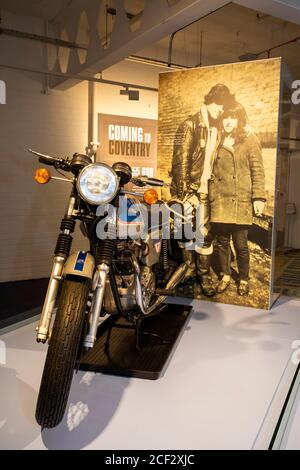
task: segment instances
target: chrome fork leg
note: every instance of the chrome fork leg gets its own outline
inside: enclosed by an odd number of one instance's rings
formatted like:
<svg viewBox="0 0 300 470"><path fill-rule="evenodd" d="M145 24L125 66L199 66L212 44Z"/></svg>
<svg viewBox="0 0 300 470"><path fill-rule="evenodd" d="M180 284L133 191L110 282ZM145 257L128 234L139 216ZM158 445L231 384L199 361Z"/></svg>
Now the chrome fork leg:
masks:
<svg viewBox="0 0 300 470"><path fill-rule="evenodd" d="M101 312L105 290L106 282L107 277L109 273L109 266L104 263L97 266L97 282L95 290L93 295L93 299L89 318L88 331L84 341L84 345L83 345L85 349L91 349L94 345L96 338L97 331L98 325L98 320Z"/></svg>
<svg viewBox="0 0 300 470"><path fill-rule="evenodd" d="M70 235L74 230L75 226L75 221L73 229L68 226L68 228L61 229L61 233L60 236L68 236L71 240L71 241L67 249L60 250L59 238L55 249L55 253L52 270L45 299L41 316L39 323L36 329L37 333L37 342L41 342L45 343L47 341L49 334L49 329L52 315L60 282L62 278L62 275L65 262L69 255L72 239ZM76 198L71 194L66 211L65 216L72 216L76 201Z"/></svg>
<svg viewBox="0 0 300 470"><path fill-rule="evenodd" d="M41 316L39 323L36 329L37 333L37 342L41 342L45 343L47 341L51 319L54 307L58 289L62 274L65 261L65 258L61 256L56 256L55 255L51 274L45 299Z"/></svg>

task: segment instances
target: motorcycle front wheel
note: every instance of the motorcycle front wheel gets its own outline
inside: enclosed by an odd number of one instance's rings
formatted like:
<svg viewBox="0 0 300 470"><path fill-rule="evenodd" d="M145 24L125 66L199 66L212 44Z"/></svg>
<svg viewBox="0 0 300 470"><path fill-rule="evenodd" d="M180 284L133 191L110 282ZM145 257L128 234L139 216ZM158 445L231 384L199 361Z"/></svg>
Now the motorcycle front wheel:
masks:
<svg viewBox="0 0 300 470"><path fill-rule="evenodd" d="M56 316L54 322L42 378L36 409L36 419L39 425L43 428L52 428L58 425L63 418L67 404L77 357L84 325L85 313L90 287L90 280L85 278L74 277L63 279L61 293L59 298Z"/></svg>

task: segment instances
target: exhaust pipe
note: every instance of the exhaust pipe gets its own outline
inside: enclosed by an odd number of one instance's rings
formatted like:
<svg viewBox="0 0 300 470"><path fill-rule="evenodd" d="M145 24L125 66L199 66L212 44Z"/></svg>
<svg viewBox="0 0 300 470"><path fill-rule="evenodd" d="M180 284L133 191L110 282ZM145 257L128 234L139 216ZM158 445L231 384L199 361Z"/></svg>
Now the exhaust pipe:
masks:
<svg viewBox="0 0 300 470"><path fill-rule="evenodd" d="M155 303L147 308L144 305L142 288L140 271L140 267L138 262L135 256L132 257L135 273L135 290L136 300L137 304L144 315L148 315L155 311L162 303L166 300L167 296L159 296ZM184 262L178 267L172 275L168 282L166 286L166 290L170 290L175 288L178 284L184 280L189 271L190 267L188 263Z"/></svg>

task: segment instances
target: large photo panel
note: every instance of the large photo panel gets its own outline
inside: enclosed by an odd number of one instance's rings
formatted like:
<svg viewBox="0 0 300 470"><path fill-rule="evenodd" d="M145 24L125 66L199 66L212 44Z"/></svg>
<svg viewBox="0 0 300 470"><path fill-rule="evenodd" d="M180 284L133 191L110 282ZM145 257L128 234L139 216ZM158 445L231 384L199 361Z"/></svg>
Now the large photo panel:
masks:
<svg viewBox="0 0 300 470"><path fill-rule="evenodd" d="M273 230L280 92L281 59L277 58L257 61L198 68L160 74L159 89L159 118L157 176L170 184L170 188L163 190L162 197L167 200L174 199L201 206L203 216L201 229L204 237L202 246L197 247L197 251L186 250L184 256L192 257L195 263L195 270L187 284L178 291L180 295L226 303L265 309L270 308L270 299L272 272L272 234Z"/></svg>

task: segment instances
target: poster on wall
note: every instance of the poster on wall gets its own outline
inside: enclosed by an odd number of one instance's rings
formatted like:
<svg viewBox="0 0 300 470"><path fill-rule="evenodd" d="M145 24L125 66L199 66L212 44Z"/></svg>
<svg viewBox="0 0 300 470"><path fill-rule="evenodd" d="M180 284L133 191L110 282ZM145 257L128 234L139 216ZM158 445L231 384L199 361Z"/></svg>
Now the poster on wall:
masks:
<svg viewBox="0 0 300 470"><path fill-rule="evenodd" d="M170 189L164 190L163 199L178 199L201 207L203 216L203 242L192 255L186 250L185 256L192 256L195 264L195 270L187 286L181 290L181 294L206 300L265 309L270 308L273 253L274 202L278 147L277 143L280 101L280 82L281 60L277 58L257 61L197 68L160 74L159 91L158 165L157 176L170 184Z"/></svg>
<svg viewBox="0 0 300 470"><path fill-rule="evenodd" d="M131 166L133 176L136 177L140 175L151 177L155 177L157 164L157 120L112 115L98 114L98 137L100 144L97 154L97 160L111 165L116 162L126 162Z"/></svg>

